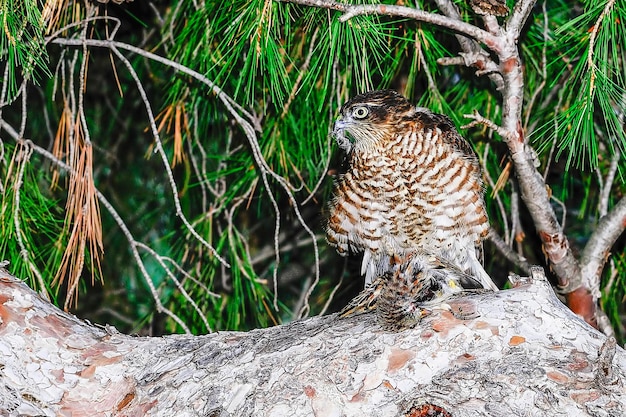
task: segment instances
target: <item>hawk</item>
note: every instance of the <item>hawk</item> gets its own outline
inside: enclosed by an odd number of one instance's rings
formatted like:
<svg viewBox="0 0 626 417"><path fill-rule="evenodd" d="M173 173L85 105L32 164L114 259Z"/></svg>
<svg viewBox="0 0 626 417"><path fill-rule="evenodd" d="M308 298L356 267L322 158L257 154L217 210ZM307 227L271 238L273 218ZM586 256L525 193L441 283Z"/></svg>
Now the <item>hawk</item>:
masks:
<svg viewBox="0 0 626 417"><path fill-rule="evenodd" d="M363 253L361 274L365 276L366 285L389 271L391 256L401 257L415 252L424 253L444 260L461 271L475 277L485 289L498 290L481 265L482 242L488 232L489 225L484 202L484 191L478 158L468 143L457 131L449 118L414 105L394 90L380 90L357 95L342 106L333 133L339 145L347 154L347 170L336 180L327 229L327 241L343 256L353 253Z"/></svg>

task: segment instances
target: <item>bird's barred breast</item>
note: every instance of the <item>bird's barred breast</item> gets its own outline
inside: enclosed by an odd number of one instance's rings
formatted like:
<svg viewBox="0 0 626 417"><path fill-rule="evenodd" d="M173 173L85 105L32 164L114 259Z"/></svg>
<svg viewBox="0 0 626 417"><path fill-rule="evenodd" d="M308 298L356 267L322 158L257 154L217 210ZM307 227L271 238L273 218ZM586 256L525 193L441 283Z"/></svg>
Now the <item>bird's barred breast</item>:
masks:
<svg viewBox="0 0 626 417"><path fill-rule="evenodd" d="M440 241L442 246L449 246L452 238L476 242L487 233L488 223L482 200L482 185L477 161L442 144L438 129L397 136L383 147L352 157L349 171L340 178L336 186L336 197L332 205L328 228L328 242L341 253L358 252L367 247L374 252L382 248L388 254L398 249L419 246L422 241Z"/></svg>
<svg viewBox="0 0 626 417"><path fill-rule="evenodd" d="M378 190L382 190L382 184L378 183L376 178L372 178L364 183L357 180L349 171L340 178L336 186L336 198L332 201L327 233L327 240L330 245L335 247L340 254L345 255L351 252L360 252L366 247L374 251L380 248L380 241L385 232L384 225L388 223L387 215L390 209L380 197Z"/></svg>

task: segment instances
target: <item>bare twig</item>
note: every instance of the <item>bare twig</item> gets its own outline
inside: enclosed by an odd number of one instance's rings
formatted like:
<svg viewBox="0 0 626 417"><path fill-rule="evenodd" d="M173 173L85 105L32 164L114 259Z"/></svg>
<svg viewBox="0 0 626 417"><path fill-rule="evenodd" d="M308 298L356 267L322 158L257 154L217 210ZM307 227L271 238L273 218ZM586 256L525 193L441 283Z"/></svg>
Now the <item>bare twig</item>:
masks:
<svg viewBox="0 0 626 417"><path fill-rule="evenodd" d="M8 82L3 82L0 91L0 123L3 119L3 110L6 104L6 100L8 91ZM0 164L5 164L5 150L4 143L0 136ZM10 62L6 61L5 63L3 75L3 80L8 80ZM0 180L0 193L4 194L4 185Z"/></svg>
<svg viewBox="0 0 626 417"><path fill-rule="evenodd" d="M314 198L319 188L326 179L326 175L329 167L332 154L331 150L332 142L332 135L329 130L327 137L326 144L326 157L324 161L324 165L321 172L319 179L315 185L311 190L308 197L302 201L302 205L306 204L309 201ZM332 127L329 128L332 129Z"/></svg>
<svg viewBox="0 0 626 417"><path fill-rule="evenodd" d="M488 127L500 135L504 139L508 139L510 135L508 131L494 122L480 115L478 111L474 111L474 114L464 114L463 117L474 120L468 124L461 127L463 129L468 129L474 127L478 125L484 125Z"/></svg>
<svg viewBox="0 0 626 417"><path fill-rule="evenodd" d="M339 282L334 286L325 303L323 307L318 315L321 316L325 315L337 292L343 283L344 274L342 274L341 273Z"/></svg>
<svg viewBox="0 0 626 417"><path fill-rule="evenodd" d="M554 135L552 139L551 147L546 160L546 165L543 174L543 179L545 183L550 170L550 168L558 140L558 126L559 122L558 120L559 110L561 106L563 97L563 93L564 89L561 89L558 95L558 100L556 105L553 111L553 125Z"/></svg>
<svg viewBox="0 0 626 417"><path fill-rule="evenodd" d="M214 83L209 79L201 74L187 67L176 62L129 44L112 40L113 34L110 40L84 39L75 39L47 37L45 42L67 46L82 46L83 44L94 47L115 48L128 51L163 64L189 76L206 85L224 102L228 102L231 107L235 109L249 119L254 120L254 116L229 97Z"/></svg>
<svg viewBox="0 0 626 417"><path fill-rule="evenodd" d="M158 312L164 313L174 320L187 334L191 333L189 327L173 312L162 304L160 297L137 249L135 244L136 240L135 240L121 217L114 208L100 192L96 190L97 195L100 202L104 206L123 232L130 244L130 249L141 272L145 280L149 287Z"/></svg>
<svg viewBox="0 0 626 417"><path fill-rule="evenodd" d="M0 90L0 119L2 119L2 112L3 108L9 103L6 102L8 90L8 82L3 82L1 87ZM3 80L8 80L9 74L9 68L10 62L6 61L5 60L5 65L3 73Z"/></svg>
<svg viewBox="0 0 626 417"><path fill-rule="evenodd" d="M210 333L212 330L205 315L185 289L182 284L170 270L166 264L166 262L173 264L175 269L177 270L185 277L191 278L191 275L178 266L171 258L161 256L158 253L148 246L140 242L136 242L135 245L140 248L141 248L150 254L164 270L168 278L173 282L180 292L198 314L201 319ZM219 297L216 293L209 292L210 295L214 297Z"/></svg>
<svg viewBox="0 0 626 417"><path fill-rule="evenodd" d="M522 255L522 247L521 243L524 237L524 233L522 229L520 215L520 201L518 189L517 184L513 181L511 181L510 212L511 210L511 234L509 238L509 241L516 244L517 248L518 254Z"/></svg>
<svg viewBox="0 0 626 417"><path fill-rule="evenodd" d="M185 225L190 233L202 244L210 250L213 255L222 263L229 264L222 256L218 254L214 247L199 234L191 224L184 214L180 203L178 187L175 181L173 173L170 167L168 158L162 145L154 117L149 100L141 82L130 62L119 51L116 46L111 46L111 49L120 60L124 63L135 82L147 112L153 137L156 144L155 149L159 154L163 162L163 166L166 172L172 192L174 202L177 215Z"/></svg>
<svg viewBox="0 0 626 417"><path fill-rule="evenodd" d="M479 43L472 39L462 35L457 34L456 37L463 52L459 54L460 58L455 57L447 58L443 58L438 61L441 65L463 65L477 68L477 75L487 75L494 84L497 90L501 92L504 87L503 80L498 66L491 57L489 53L483 49ZM437 7L447 16L453 19L461 20L461 16L455 4L449 0L436 0Z"/></svg>
<svg viewBox="0 0 626 417"><path fill-rule="evenodd" d="M531 266L526 259L511 249L503 239L492 229L490 229L488 234L487 239L493 243L501 254L505 256L506 259L526 273L529 274L530 272Z"/></svg>
<svg viewBox="0 0 626 417"><path fill-rule="evenodd" d="M492 195L496 200L500 214L501 219L504 230L505 242L508 246L510 243L509 234L509 230L508 217L501 197L499 192L495 188L495 184L491 176L487 167L487 160L490 149L490 145L491 144L487 143L484 150L481 162L483 169L483 174L489 185L492 189L494 191Z"/></svg>
<svg viewBox="0 0 626 417"><path fill-rule="evenodd" d="M615 4L615 0L608 0L601 14L598 18L595 23L592 27L590 36L589 37L589 41L587 57L587 66L590 73L589 94L592 97L595 86L595 82L597 68L593 60L594 49L596 38L602 22L611 10Z"/></svg>
<svg viewBox="0 0 626 417"><path fill-rule="evenodd" d="M18 163L18 172L14 181L13 188L13 220L15 231L16 240L20 249L20 255L36 279L40 289L40 293L48 302L50 299L43 277L32 258L22 235L21 223L19 219L21 190L23 182L25 168L32 154L32 148L23 140L19 139L12 162Z"/></svg>
<svg viewBox="0 0 626 417"><path fill-rule="evenodd" d="M87 46L83 44L82 53L82 61L80 66L79 77L78 102L78 113L80 120L82 129L83 139L87 146L91 146L90 134L85 115L84 108L84 95L86 88L87 66L89 54ZM88 25L85 24L82 35L86 36Z"/></svg>
<svg viewBox="0 0 626 417"><path fill-rule="evenodd" d="M608 208L611 192L612 187L618 167L618 164L621 158L621 152L616 151L611 158L610 166L602 185L599 199L598 208L598 213L600 217L605 216L608 212Z"/></svg>
<svg viewBox="0 0 626 417"><path fill-rule="evenodd" d="M294 0L296 1L288 0L278 0L282 2L298 4L317 8L321 8L345 12L350 8L350 5L336 2L331 0Z"/></svg>
<svg viewBox="0 0 626 417"><path fill-rule="evenodd" d="M232 246L236 246L236 243L241 243L248 258L250 259L248 246L246 241L236 228L233 219L235 217L235 213L238 207L246 201L246 198L253 194L256 185L256 181L232 204L228 211L227 217L226 215L228 239ZM233 251L231 257L235 259L238 269L247 279L252 280L254 279L248 272L244 262L236 251ZM230 286L225 282L222 283L227 289Z"/></svg>
<svg viewBox="0 0 626 417"><path fill-rule="evenodd" d="M313 33L311 38L308 52L302 65L298 71L298 75L294 83L287 101L283 107L280 117L282 119L286 116L290 108L292 102L298 92L300 88L300 84L304 76L310 65L311 59L315 50L316 42L315 44L319 31L319 27L317 27Z"/></svg>
<svg viewBox="0 0 626 417"><path fill-rule="evenodd" d="M297 239L292 236L281 234L281 242L280 249L282 253L288 252L293 250L297 248L305 247L311 245L312 243L310 236L304 239ZM261 263L266 262L269 258L273 257L273 253L270 253L270 250L262 250L254 256L250 258L250 263L253 265L257 265ZM320 242L324 241L325 236L317 236L317 240Z"/></svg>
<svg viewBox="0 0 626 417"><path fill-rule="evenodd" d="M121 21L115 17L109 16L91 16L83 19L79 21L73 22L59 29L51 34L44 39L47 44L50 40L59 36L67 31L72 28L79 27L85 27L91 22L103 20L104 22L109 20L114 22L114 26L113 29L109 35L109 39L114 38L121 25Z"/></svg>
<svg viewBox="0 0 626 417"><path fill-rule="evenodd" d="M615 261L612 257L609 262L609 268L608 277L607 281L602 290L605 296L609 295L619 276L619 272L615 265Z"/></svg>
<svg viewBox="0 0 626 417"><path fill-rule="evenodd" d="M402 17L424 22L434 24L471 37L484 43L491 45L495 44L496 39L492 34L477 27L459 20L449 18L441 15L403 6L387 5L377 5L367 5L351 6L347 7L344 13L338 20L345 22L357 16L372 14L384 15Z"/></svg>
<svg viewBox="0 0 626 417"><path fill-rule="evenodd" d="M199 140L199 133L197 130L197 123L194 123L192 138L186 141L187 150L192 167L196 176L202 180L199 183L201 194L201 204L202 212L206 213L208 209L207 193L206 172L206 154L204 149ZM193 146L196 146L201 158L201 163L198 164L196 152L193 152ZM197 103L193 110L195 115L197 116Z"/></svg>
<svg viewBox="0 0 626 417"><path fill-rule="evenodd" d="M504 26L507 32L505 36L509 39L514 40L516 43L527 20L530 15L537 0L525 0L523 1L516 1L513 12Z"/></svg>
<svg viewBox="0 0 626 417"><path fill-rule="evenodd" d="M212 291L202 282L182 268L177 261L167 256L160 255L155 251L143 243L136 242L146 248L159 257L163 265L169 264L177 271L186 279L192 281L196 285L206 292L209 296L217 298L221 298L221 295Z"/></svg>

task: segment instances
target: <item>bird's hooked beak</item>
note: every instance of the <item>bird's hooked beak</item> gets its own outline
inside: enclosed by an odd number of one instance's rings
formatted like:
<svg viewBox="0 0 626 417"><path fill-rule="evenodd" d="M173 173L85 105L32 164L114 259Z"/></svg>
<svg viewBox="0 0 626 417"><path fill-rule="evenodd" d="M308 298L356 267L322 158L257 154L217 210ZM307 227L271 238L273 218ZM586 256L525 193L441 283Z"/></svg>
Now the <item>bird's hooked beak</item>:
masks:
<svg viewBox="0 0 626 417"><path fill-rule="evenodd" d="M346 126L347 128L347 123L343 117L339 117L335 122L334 127L334 132L345 129Z"/></svg>
<svg viewBox="0 0 626 417"><path fill-rule="evenodd" d="M340 148L349 153L353 146L354 140L351 136L346 134L346 129L349 124L343 117L340 117L336 120L332 134L335 138Z"/></svg>

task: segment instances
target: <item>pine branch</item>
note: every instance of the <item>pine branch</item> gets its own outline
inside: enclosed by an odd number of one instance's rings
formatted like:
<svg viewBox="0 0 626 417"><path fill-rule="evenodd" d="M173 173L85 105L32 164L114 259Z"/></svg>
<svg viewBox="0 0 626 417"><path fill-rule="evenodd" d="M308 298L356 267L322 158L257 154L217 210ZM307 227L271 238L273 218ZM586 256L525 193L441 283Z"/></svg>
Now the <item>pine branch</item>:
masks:
<svg viewBox="0 0 626 417"><path fill-rule="evenodd" d="M129 247L145 281L149 288L156 306L157 311L165 314L174 320L186 333L190 334L191 332L188 326L184 323L180 317L162 304L159 294L152 280L145 264L137 248L140 246L145 248L147 246L136 240L133 236L125 222L112 205L100 191L96 188L95 190L98 200L114 219L118 226L129 242ZM59 168L69 173L72 173L72 167L61 160L47 150L35 144L30 140L21 138L18 132L8 123L0 119L0 128L5 130L14 140L19 141L25 146L41 156ZM188 301L192 301L188 294L183 293L183 295ZM167 268L168 276L176 281L176 280ZM201 315L204 313L197 311ZM178 266L176 269L181 270Z"/></svg>
<svg viewBox="0 0 626 417"><path fill-rule="evenodd" d="M348 5L339 3L332 1L306 0L278 0L278 1L334 10L343 12L343 15L339 17L340 22L345 22L357 16L375 14L406 18L433 24L471 37L488 45L494 45L496 38L492 34L477 27L460 20L449 18L440 14L432 13L409 7L403 6L375 4L361 5Z"/></svg>
<svg viewBox="0 0 626 417"><path fill-rule="evenodd" d="M319 251L315 235L302 216L297 202L287 181L273 170L267 163L264 158L255 132L262 129L255 129L250 120L254 120L253 116L246 111L226 94L213 82L206 77L183 65L158 55L124 43L111 40L48 38L48 42L68 46L88 46L109 48L124 62L125 58L119 53L118 49L127 50L134 53L165 65L190 76L208 86L218 97L243 130L251 148L254 157L261 174L261 178L274 209L276 217L275 224L274 242L277 266L280 261L278 243L278 238L281 214L275 197L271 191L268 176L274 179L281 186L290 202L293 210L301 225L312 239L315 261L315 279L306 292L306 302L298 317L303 317L307 315L310 309L308 301L313 291L319 282L320 278L319 267ZM183 215L175 192L175 201L178 214L183 220L187 220ZM226 263L215 251L209 244L209 248L222 263ZM151 122L154 137L158 139L158 133L153 123ZM170 171L168 175L172 188L176 190ZM132 66L126 60L125 65L133 75ZM134 77L138 87L141 91L139 79ZM164 165L169 171L169 166L164 158ZM277 268L274 268L274 280L276 280ZM145 93L142 93L143 100L147 104ZM205 241L199 235L195 237L201 241ZM162 154L162 145L157 147ZM192 226L188 224L189 229L193 230Z"/></svg>

